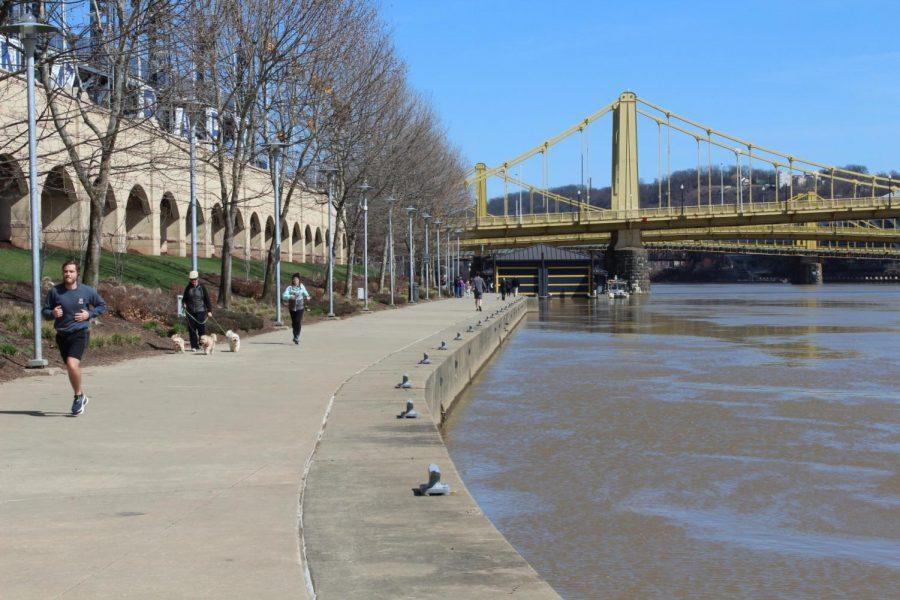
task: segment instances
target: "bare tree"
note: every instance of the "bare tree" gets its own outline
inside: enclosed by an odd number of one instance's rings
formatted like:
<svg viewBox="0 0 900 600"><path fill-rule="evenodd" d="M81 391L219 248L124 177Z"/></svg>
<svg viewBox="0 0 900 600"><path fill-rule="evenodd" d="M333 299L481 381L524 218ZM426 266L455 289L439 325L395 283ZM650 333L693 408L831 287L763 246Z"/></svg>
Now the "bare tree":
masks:
<svg viewBox="0 0 900 600"><path fill-rule="evenodd" d="M90 209L83 270L85 281L95 285L99 278L102 227L110 180L116 173L131 172L137 169L157 169L149 136L130 136L127 148L122 133L155 121L159 92L154 92L146 84L142 65L146 64L153 34L161 35L179 9L174 0L107 0L101 3L87 1L73 3L70 12L75 18L65 20L61 45L43 55L40 72L40 80L45 94L50 120L65 149L66 155L80 185L89 199ZM71 10L81 3L83 10Z"/></svg>

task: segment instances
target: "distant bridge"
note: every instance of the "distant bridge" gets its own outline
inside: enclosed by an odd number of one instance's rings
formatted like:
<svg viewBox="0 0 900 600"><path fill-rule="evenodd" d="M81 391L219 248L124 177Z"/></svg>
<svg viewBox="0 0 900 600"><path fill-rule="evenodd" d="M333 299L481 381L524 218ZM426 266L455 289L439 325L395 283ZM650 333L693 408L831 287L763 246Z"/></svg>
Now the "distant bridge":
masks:
<svg viewBox="0 0 900 600"><path fill-rule="evenodd" d="M568 129L521 154L492 168L480 162L469 174L467 184L474 187L476 202L473 216L465 220L465 245L476 250L543 243L571 246L607 243L613 273L628 280L634 292L649 290L645 243L693 243L696 247L745 249L775 245L766 241L782 241L785 255L815 257L836 254L893 257L900 243L896 225L900 212L900 183L891 178L860 173L796 157L729 135L646 101L626 91L613 102ZM565 197L548 189L549 150L568 137L585 132L589 126L605 115L612 114L611 208L600 208L580 199L589 197L589 187L579 189L579 198ZM673 205L670 168L663 178L663 155L671 165L671 132L692 138L697 148L696 200L688 204L682 201ZM638 116L650 120L657 128L659 167L656 206L641 206L637 148ZM713 201L711 148L724 149L734 155L740 180L734 202ZM773 193L754 198L754 162L774 167L776 179ZM542 160L542 185L530 184L511 174L511 169L536 156ZM493 215L488 209L487 180L498 180L503 184L502 211ZM809 176L813 190L794 190L794 174ZM507 192L510 184L522 190L518 199ZM851 190L843 197L834 193L836 186ZM701 146L706 146L706 169L701 162ZM778 183L782 175L788 175L788 185ZM745 186L743 161L749 169Z"/></svg>

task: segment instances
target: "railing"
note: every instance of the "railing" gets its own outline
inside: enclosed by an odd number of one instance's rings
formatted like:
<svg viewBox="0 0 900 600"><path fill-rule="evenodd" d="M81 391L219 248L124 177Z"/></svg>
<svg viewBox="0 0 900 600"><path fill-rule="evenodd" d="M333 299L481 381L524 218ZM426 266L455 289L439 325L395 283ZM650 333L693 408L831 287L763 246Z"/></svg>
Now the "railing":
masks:
<svg viewBox="0 0 900 600"><path fill-rule="evenodd" d="M467 219L465 228L472 230L495 227L571 225L616 222L641 222L702 217L739 217L763 214L832 211L845 211L857 209L883 209L900 211L900 204L887 197L860 197L827 199L816 197L781 201L721 204L705 204L689 206L650 207L623 211L616 210L522 214L501 216L491 215Z"/></svg>

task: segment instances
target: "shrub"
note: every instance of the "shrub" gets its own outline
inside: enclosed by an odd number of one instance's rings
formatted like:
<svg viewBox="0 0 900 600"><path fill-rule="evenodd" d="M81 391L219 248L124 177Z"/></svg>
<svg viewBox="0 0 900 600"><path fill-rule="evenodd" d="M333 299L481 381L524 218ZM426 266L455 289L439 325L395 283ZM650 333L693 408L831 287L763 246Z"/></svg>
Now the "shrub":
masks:
<svg viewBox="0 0 900 600"><path fill-rule="evenodd" d="M175 334L184 335L188 334L188 329L184 324L180 323L176 323L172 325L166 330L164 334L162 329L158 330L161 337L170 337Z"/></svg>
<svg viewBox="0 0 900 600"><path fill-rule="evenodd" d="M263 286L263 282L257 279L248 279L233 277L232 280L232 290L235 295L243 296L249 298L259 299L262 298Z"/></svg>
<svg viewBox="0 0 900 600"><path fill-rule="evenodd" d="M19 352L16 346L6 343L2 343L4 344L0 344L0 354L7 356L15 356Z"/></svg>
<svg viewBox="0 0 900 600"><path fill-rule="evenodd" d="M142 341L140 336L136 334L120 333L114 333L108 336L102 335L91 336L89 343L89 348L100 348L116 346L118 347L139 345Z"/></svg>
<svg viewBox="0 0 900 600"><path fill-rule="evenodd" d="M380 303L386 305L390 305L390 293L380 293L372 295L371 298ZM403 295L395 292L394 299L394 304L397 305L404 304L406 301L406 297Z"/></svg>
<svg viewBox="0 0 900 600"><path fill-rule="evenodd" d="M215 322L211 322L207 327L208 332L211 324L214 331L216 322L223 330L244 331L254 330L263 328L264 322L263 318L257 315L246 312L240 312L231 310L219 309L214 313Z"/></svg>
<svg viewBox="0 0 900 600"><path fill-rule="evenodd" d="M142 323L142 328L146 330L154 330L160 328L160 323L155 320L152 320Z"/></svg>
<svg viewBox="0 0 900 600"><path fill-rule="evenodd" d="M102 297L107 301L109 314L131 321L147 321L156 317L171 313L174 308L174 299L157 289L152 290L141 286L127 286L103 282L98 286L98 290Z"/></svg>

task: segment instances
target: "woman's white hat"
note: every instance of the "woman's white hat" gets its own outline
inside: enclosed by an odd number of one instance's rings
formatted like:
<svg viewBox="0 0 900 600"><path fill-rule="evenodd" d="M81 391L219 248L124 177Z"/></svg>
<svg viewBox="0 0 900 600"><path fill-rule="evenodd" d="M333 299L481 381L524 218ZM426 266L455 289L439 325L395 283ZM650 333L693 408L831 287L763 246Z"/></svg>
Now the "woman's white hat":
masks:
<svg viewBox="0 0 900 600"><path fill-rule="evenodd" d="M198 271L194 270L193 270L189 272L188 277L190 279L199 279L199 275Z"/></svg>

